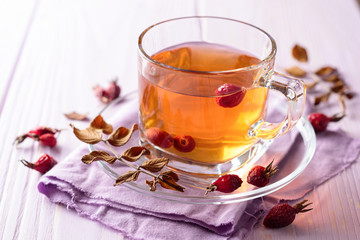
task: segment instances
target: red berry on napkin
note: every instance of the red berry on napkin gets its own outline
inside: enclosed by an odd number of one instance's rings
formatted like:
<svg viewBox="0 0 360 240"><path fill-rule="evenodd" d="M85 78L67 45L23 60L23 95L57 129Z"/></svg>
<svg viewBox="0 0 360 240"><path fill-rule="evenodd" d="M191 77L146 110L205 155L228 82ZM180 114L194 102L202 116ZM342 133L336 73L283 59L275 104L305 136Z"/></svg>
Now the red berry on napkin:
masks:
<svg viewBox="0 0 360 240"><path fill-rule="evenodd" d="M216 103L220 106L226 108L231 108L235 107L240 104L243 99L245 96L246 92L246 88L237 86L233 84L229 83L225 83L219 87L215 90L215 95L218 96L223 96L221 97L217 97L216 99Z"/></svg>
<svg viewBox="0 0 360 240"><path fill-rule="evenodd" d="M47 154L43 154L35 163L31 163L25 160L21 160L21 161L25 166L33 169L43 174L50 170L53 166L57 164L57 161L53 158Z"/></svg>
<svg viewBox="0 0 360 240"><path fill-rule="evenodd" d="M312 208L310 209L304 209L308 206L313 203L311 203L304 205L303 204L308 201L306 200L303 201L293 206L291 206L287 203L275 205L269 212L264 219L263 223L265 227L272 228L279 228L287 226L291 224L294 220L297 213L302 212L306 212L312 210Z"/></svg>
<svg viewBox="0 0 360 240"><path fill-rule="evenodd" d="M222 176L219 178L209 186L207 187L207 191L205 194L205 195L216 190L224 193L230 193L234 191L240 187L243 181L241 179L238 175L231 174L227 174L227 175Z"/></svg>
<svg viewBox="0 0 360 240"><path fill-rule="evenodd" d="M278 171L278 167L272 168L273 160L266 168L262 166L256 166L252 168L248 174L247 179L247 181L248 183L258 187L262 187L268 184L270 180L270 178Z"/></svg>

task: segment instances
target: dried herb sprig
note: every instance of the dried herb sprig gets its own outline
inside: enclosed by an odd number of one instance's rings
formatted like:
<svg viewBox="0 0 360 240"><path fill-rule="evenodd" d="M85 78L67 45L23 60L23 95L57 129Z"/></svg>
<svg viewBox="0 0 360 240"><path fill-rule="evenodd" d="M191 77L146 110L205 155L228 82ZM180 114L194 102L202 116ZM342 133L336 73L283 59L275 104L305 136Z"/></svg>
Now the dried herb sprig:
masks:
<svg viewBox="0 0 360 240"><path fill-rule="evenodd" d="M307 76L309 76L314 80L310 83L305 84L308 89L313 88L322 82L322 86L327 86L321 94L315 97L314 102L315 106L328 101L331 95L335 94L339 102L341 108L340 112L335 114L329 118L332 122L336 121L340 121L346 114L346 110L345 99L352 99L355 95L351 90L349 86L347 86L344 80L341 76L337 68L329 66L325 66L321 68L314 72L308 72L304 70L297 66L295 66L285 69L290 75L301 78ZM292 54L294 58L301 62L308 62L307 52L305 48L298 45L295 45L292 50Z"/></svg>
<svg viewBox="0 0 360 240"><path fill-rule="evenodd" d="M76 137L81 141L90 144L96 144L100 142L104 143L113 155L105 151L93 151L83 156L81 160L86 164L90 164L95 161L105 161L110 164L119 161L129 167L134 169L123 174L116 179L114 186L120 185L125 182L133 181L137 181L138 177L141 173L147 174L154 179L150 181L146 179L146 184L149 185L151 191L156 191L156 185L159 184L164 188L183 192L185 188L176 183L179 179L176 173L171 170L160 172L168 163L170 159L166 158L154 158L146 160L140 165L136 165L132 163L137 161L143 156L150 155L150 151L144 147L140 146L134 146L127 149L119 156L111 146L119 147L125 145L130 139L134 131L138 130L138 125L134 124L131 129L120 127L114 131L112 125L107 123L100 114L96 118L91 121L90 126L85 129L81 130L70 124ZM106 138L104 138L103 133L110 135ZM161 173L156 175L157 172Z"/></svg>

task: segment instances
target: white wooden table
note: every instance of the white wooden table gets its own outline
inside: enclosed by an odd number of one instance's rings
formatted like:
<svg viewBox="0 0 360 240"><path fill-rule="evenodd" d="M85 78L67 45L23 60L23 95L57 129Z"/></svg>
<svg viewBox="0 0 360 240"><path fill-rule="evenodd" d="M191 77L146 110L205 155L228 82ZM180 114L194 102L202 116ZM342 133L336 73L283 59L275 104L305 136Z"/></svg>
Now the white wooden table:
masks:
<svg viewBox="0 0 360 240"><path fill-rule="evenodd" d="M41 175L27 169L17 161L23 157L33 162L44 150L60 160L81 143L75 140L69 131L64 131L59 138L58 148L43 149L27 140L17 151L12 146L13 138L38 125L47 125L66 129L69 121L63 116L64 112L76 111L95 113L101 106L93 96L92 87L99 83L104 85L116 75L124 93L137 89L136 48L137 38L141 30L153 23L170 18L194 15L211 15L233 18L249 22L266 30L276 39L278 45L277 68L287 67L295 63L290 54L291 47L298 42L308 49L310 57L309 69L313 70L326 64L337 66L353 89L360 89L360 17L359 6L355 0L271 0L247 1L243 0L221 1L210 0L166 1L116 0L112 1L32 0L1 0L0 5L0 190L0 239L124 239L119 233L100 224L81 217L62 206L50 203L47 198L37 191L37 182ZM265 229L261 224L257 225L250 239L360 239L360 165L359 161L340 174L312 191L306 198L314 202L314 210L297 218L292 226L284 229L274 230ZM342 130L355 137L360 137L360 112L358 97L348 103L349 115L338 124Z"/></svg>

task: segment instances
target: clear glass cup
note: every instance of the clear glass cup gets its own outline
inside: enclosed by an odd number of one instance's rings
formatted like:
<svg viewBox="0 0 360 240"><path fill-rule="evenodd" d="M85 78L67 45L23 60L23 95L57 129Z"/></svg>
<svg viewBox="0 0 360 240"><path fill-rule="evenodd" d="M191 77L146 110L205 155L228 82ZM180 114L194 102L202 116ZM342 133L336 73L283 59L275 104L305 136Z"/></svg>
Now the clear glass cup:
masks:
<svg viewBox="0 0 360 240"><path fill-rule="evenodd" d="M170 157L169 167L178 172L205 177L212 177L236 170L255 158L259 158L266 150L272 140L293 128L302 115L305 102L305 86L300 80L276 73L273 68L276 54L276 43L270 35L259 28L245 22L219 17L200 17L196 16L167 20L151 26L140 34L138 45L139 101L139 115L141 142L149 147L156 157ZM266 109L274 103L268 100L268 90L276 90L284 95L287 106L287 113L281 122L267 122Z"/></svg>

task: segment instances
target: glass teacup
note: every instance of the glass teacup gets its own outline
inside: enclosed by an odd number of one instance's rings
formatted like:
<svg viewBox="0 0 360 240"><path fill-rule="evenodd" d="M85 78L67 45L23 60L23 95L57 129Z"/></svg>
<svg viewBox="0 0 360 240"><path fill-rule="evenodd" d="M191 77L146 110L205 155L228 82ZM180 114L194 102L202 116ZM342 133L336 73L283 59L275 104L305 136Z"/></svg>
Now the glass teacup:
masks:
<svg viewBox="0 0 360 240"><path fill-rule="evenodd" d="M155 156L165 156L170 158L169 167L187 173L205 175L218 175L237 169L254 157L258 157L265 151L269 141L289 131L301 117L304 108L305 92L304 84L300 80L275 73L273 69L276 52L276 43L268 33L250 24L235 20L217 17L185 17L161 22L146 29L139 37L139 58L138 62L139 80L140 130L142 143L148 145ZM269 88L279 91L285 96L287 103L287 113L283 122L271 123L266 121L266 106L272 103L267 100Z"/></svg>

